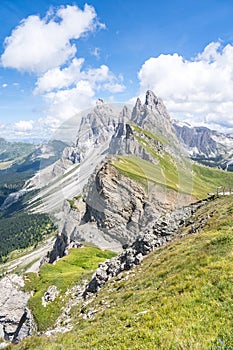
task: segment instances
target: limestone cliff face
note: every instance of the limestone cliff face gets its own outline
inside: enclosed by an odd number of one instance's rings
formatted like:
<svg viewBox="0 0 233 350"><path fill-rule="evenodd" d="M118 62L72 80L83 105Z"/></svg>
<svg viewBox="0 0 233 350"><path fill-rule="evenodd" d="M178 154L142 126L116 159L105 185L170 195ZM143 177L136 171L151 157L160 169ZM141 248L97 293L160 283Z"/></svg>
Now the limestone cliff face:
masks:
<svg viewBox="0 0 233 350"><path fill-rule="evenodd" d="M142 186L119 173L113 165L109 162L104 164L90 180L86 188L85 203L86 201L86 211L82 222L95 222L98 228L102 231L123 244L128 243L133 241L141 228L141 224L144 213L147 200L145 192Z"/></svg>
<svg viewBox="0 0 233 350"><path fill-rule="evenodd" d="M84 117L82 118L77 138L76 143L73 147L70 147L65 150L66 154L64 155L68 158L74 163L79 163L83 160L92 152L94 148L102 148L104 145L107 149L110 140L115 130L117 124L118 118L117 112L113 110L110 106L101 99L99 99L96 104L95 108Z"/></svg>
<svg viewBox="0 0 233 350"><path fill-rule="evenodd" d="M114 167L110 159L103 162L90 177L88 183L84 188L84 192L83 199L76 203L77 207L75 210L66 208L67 212L64 218L63 226L55 244L51 257L51 263L58 257L63 256L67 248L72 242L85 241L91 242L104 249L111 249L117 251L121 251L123 246L130 244L135 241L140 232L145 228L152 219L156 220L158 216L165 212L166 203L162 203L157 199L152 200L148 196L144 187L137 182L122 174Z"/></svg>

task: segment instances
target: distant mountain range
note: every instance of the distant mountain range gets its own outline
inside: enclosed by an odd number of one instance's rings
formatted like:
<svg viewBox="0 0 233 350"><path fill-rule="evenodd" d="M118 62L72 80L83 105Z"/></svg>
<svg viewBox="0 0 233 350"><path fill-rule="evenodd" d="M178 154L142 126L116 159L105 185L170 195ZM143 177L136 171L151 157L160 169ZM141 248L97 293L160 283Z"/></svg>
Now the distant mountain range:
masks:
<svg viewBox="0 0 233 350"><path fill-rule="evenodd" d="M213 167L220 167L225 170L233 171L233 135L220 133L216 131L211 130L205 127L192 127L189 125L174 121L173 124L175 128L178 139L183 142L191 158L199 163Z"/></svg>

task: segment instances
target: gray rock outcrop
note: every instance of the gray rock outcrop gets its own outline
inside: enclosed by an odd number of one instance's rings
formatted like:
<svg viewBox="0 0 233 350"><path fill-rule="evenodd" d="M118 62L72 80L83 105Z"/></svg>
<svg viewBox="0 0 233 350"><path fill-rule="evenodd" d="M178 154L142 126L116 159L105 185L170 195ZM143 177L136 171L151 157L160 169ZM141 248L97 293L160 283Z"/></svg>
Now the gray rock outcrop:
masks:
<svg viewBox="0 0 233 350"><path fill-rule="evenodd" d="M118 125L114 134L112 137L109 147L109 153L115 155L132 155L153 163L158 163L154 157L150 153L146 148L145 145L140 144L136 138L141 137L142 140L145 139L145 135L141 134L139 135L130 124L122 122L121 121ZM155 140L153 140L147 136L147 141L150 139L150 142L153 143L152 146L154 150L159 152L162 148L162 144Z"/></svg>
<svg viewBox="0 0 233 350"><path fill-rule="evenodd" d="M42 298L42 304L45 308L47 305L47 304L52 302L58 297L59 293L59 292L56 286L54 285L53 285L48 288L48 289L44 294Z"/></svg>
<svg viewBox="0 0 233 350"><path fill-rule="evenodd" d="M197 226L194 229L192 217L201 206L205 205L207 201L205 199L204 201L184 207L161 216L158 220L151 223L136 239L130 247L125 249L122 253L115 257L99 264L99 266L88 285L84 293L84 298L88 296L89 293L96 293L103 287L106 282L116 276L123 271L131 269L140 263L145 256L157 248L179 237L178 235L183 226L191 226L189 233L196 233L199 229L204 227L204 225L208 218L204 218L204 222L199 222Z"/></svg>
<svg viewBox="0 0 233 350"><path fill-rule="evenodd" d="M24 282L23 278L17 275L13 274L7 276L0 280L0 338L16 343L24 338L32 334L35 329L35 324L32 315L30 311L27 307L27 302L31 294L23 292Z"/></svg>

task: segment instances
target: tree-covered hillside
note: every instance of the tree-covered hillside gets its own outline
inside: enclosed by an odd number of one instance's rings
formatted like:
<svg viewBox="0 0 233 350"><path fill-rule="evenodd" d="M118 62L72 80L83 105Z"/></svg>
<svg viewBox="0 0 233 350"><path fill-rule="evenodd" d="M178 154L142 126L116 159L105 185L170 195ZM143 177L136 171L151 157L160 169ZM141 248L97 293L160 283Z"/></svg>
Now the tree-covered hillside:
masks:
<svg viewBox="0 0 233 350"><path fill-rule="evenodd" d="M22 249L30 246L35 245L43 239L47 235L53 231L55 231L55 228L52 222L48 216L44 214L29 214L26 212L19 212L11 216L0 219L0 262L6 261L7 255L11 252L17 249Z"/></svg>

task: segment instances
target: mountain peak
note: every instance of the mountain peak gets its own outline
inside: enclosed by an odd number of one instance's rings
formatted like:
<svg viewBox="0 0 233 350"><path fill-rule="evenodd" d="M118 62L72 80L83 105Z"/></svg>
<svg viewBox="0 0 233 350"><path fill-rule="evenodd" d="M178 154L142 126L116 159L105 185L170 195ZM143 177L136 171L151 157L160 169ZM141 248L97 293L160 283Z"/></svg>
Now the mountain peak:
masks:
<svg viewBox="0 0 233 350"><path fill-rule="evenodd" d="M123 122L127 121L131 118L130 113L130 112L129 108L125 105L122 110L120 114L120 120Z"/></svg>
<svg viewBox="0 0 233 350"><path fill-rule="evenodd" d="M145 105L149 106L156 105L157 105L159 101L158 100L157 96L155 95L153 91L149 90L146 92L146 96Z"/></svg>
<svg viewBox="0 0 233 350"><path fill-rule="evenodd" d="M136 101L135 108L141 109L140 108L142 107L142 103L139 97L138 97Z"/></svg>
<svg viewBox="0 0 233 350"><path fill-rule="evenodd" d="M101 98L99 98L96 102L96 104L97 106L105 104L105 101Z"/></svg>
<svg viewBox="0 0 233 350"><path fill-rule="evenodd" d="M136 103L134 107L132 112L132 116L131 118L133 122L137 123L138 117L140 114L142 110L142 103L139 97L138 97L136 101Z"/></svg>

